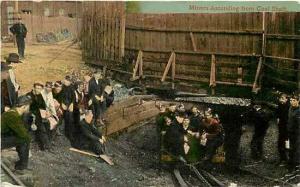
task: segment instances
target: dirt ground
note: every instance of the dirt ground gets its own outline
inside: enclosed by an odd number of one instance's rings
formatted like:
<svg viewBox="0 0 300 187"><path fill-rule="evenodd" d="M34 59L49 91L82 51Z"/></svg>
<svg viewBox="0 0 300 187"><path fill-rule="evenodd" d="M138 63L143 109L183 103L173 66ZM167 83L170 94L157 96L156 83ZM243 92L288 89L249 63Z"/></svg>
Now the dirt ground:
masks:
<svg viewBox="0 0 300 187"><path fill-rule="evenodd" d="M17 80L21 87L20 94L29 92L32 88L34 81L43 81L41 82L62 80L65 76L69 74L73 71L78 71L83 70L87 68L82 60L81 55L81 51L78 44L76 43L72 45L72 41L65 41L53 44L40 43L28 46L26 46L25 51L25 59L19 64L12 64L16 75ZM4 58L8 56L9 53L17 53L17 48L11 43L2 43L1 50L1 60L5 62Z"/></svg>

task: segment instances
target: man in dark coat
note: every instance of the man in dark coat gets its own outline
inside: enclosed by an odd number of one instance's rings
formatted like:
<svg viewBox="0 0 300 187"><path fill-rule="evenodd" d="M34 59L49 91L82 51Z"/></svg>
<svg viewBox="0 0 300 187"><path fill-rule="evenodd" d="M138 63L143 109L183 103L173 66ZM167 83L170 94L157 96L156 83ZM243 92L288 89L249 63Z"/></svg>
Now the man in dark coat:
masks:
<svg viewBox="0 0 300 187"><path fill-rule="evenodd" d="M295 95L290 98L290 104L291 106L289 110L288 121L288 132L290 148L289 153L289 165L291 170L295 170L299 172L300 162L300 105L300 100L299 95Z"/></svg>
<svg viewBox="0 0 300 187"><path fill-rule="evenodd" d="M99 155L104 153L105 148L104 145L104 144L106 140L104 136L100 133L94 125L92 121L93 121L93 116L92 111L89 111L89 110L85 112L85 117L80 123L80 138L79 136L80 142L79 147L82 148L90 150Z"/></svg>
<svg viewBox="0 0 300 187"><path fill-rule="evenodd" d="M14 75L13 71L10 66L6 63L5 62L1 62L1 113L4 112L5 108L6 107L10 108L14 106L17 102L19 86L16 82Z"/></svg>
<svg viewBox="0 0 300 187"><path fill-rule="evenodd" d="M196 106L193 106L191 109L190 123L189 128L191 131L196 132L202 133L202 132L204 129L203 123L202 122L203 116L200 115L200 112Z"/></svg>
<svg viewBox="0 0 300 187"><path fill-rule="evenodd" d="M264 158L263 153L263 145L264 139L268 129L269 125L269 121L271 120L272 116L271 110L264 106L264 107L261 105L253 105L251 112L252 119L254 123L254 133L252 137L251 146L251 155L253 159L258 160L262 159Z"/></svg>
<svg viewBox="0 0 300 187"><path fill-rule="evenodd" d="M172 154L172 155L180 157L180 156L183 157L184 153L183 144L184 146L184 133L185 133L184 129L182 125L184 119L184 115L183 113L179 113L175 115L175 119L167 130L164 139L164 143L166 150Z"/></svg>
<svg viewBox="0 0 300 187"><path fill-rule="evenodd" d="M80 131L80 117L85 108L84 107L84 102L85 96L83 90L83 82L79 81L78 80L75 84L75 88L74 95L75 93L74 108L73 112L74 130L74 136L77 137L79 135Z"/></svg>
<svg viewBox="0 0 300 187"><path fill-rule="evenodd" d="M95 124L99 121L100 125L104 125L104 122L102 120L103 114L106 107L106 101L104 97L104 91L105 87L104 86L103 77L101 72L95 72L93 77L89 82L89 84L88 89L89 89L88 93L89 99L89 103L88 103L93 112Z"/></svg>
<svg viewBox="0 0 300 187"><path fill-rule="evenodd" d="M5 112L1 115L1 149L11 148L12 147L16 147L16 150L18 154L20 160L15 163L15 169L17 170L21 170L26 169L28 165L29 151L31 137L30 136L27 129L26 130L25 124L22 119L22 115L28 111L29 109L29 104L31 100L30 96L25 99L21 100L18 102L17 107L15 107Z"/></svg>
<svg viewBox="0 0 300 187"><path fill-rule="evenodd" d="M286 94L281 94L280 99L279 97L278 107L276 110L276 115L278 126L278 150L280 158L280 166L284 165L288 160L287 154L286 143L287 139L288 141L288 134L287 127L288 119L289 107L289 102Z"/></svg>
<svg viewBox="0 0 300 187"><path fill-rule="evenodd" d="M42 117L40 110L46 110L46 104L41 93L44 87L44 85L40 82L35 82L34 84L34 88L28 95L32 98L32 102L30 105L30 111L35 117L35 123L37 126L36 134L41 148L41 150L49 150L50 148L50 127L49 123L45 121Z"/></svg>
<svg viewBox="0 0 300 187"><path fill-rule="evenodd" d="M74 138L74 125L73 114L75 98L74 88L71 82L71 80L69 76L66 76L65 80L63 81L62 96L62 101L61 105L63 110L63 115L65 127L65 136L72 142Z"/></svg>
<svg viewBox="0 0 300 187"><path fill-rule="evenodd" d="M11 33L16 36L17 45L18 49L18 53L21 59L24 58L25 43L25 39L27 34L27 29L25 25L22 22L20 17L18 17L18 22L16 23L11 27L10 28Z"/></svg>

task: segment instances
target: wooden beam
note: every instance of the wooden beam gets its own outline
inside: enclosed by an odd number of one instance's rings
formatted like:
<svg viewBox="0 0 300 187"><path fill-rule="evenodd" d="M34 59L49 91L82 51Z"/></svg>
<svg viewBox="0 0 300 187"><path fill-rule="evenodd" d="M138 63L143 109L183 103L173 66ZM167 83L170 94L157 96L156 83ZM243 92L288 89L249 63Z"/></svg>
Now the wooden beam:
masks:
<svg viewBox="0 0 300 187"><path fill-rule="evenodd" d="M259 57L262 55L260 54L249 54L231 53L225 53L215 52L217 53L209 52L202 52L196 51L198 52L192 51L185 51L179 50L175 50L173 51L177 54L182 54L199 55L206 55L211 56L213 54L217 56L224 56L241 57ZM171 50L167 50L149 49L143 49L142 48L143 52L156 53L170 53ZM131 48L126 47L125 49L128 50L137 51L141 50L139 48L129 47Z"/></svg>
<svg viewBox="0 0 300 187"><path fill-rule="evenodd" d="M243 34L254 35L258 35L262 34L262 31L256 30L247 30L241 31L223 30L191 30L175 29L171 29L153 28L139 27L128 25L126 25L126 30L131 30L144 31L161 32L169 32L186 33L192 32L195 33L206 33L211 34L209 33L222 34Z"/></svg>
<svg viewBox="0 0 300 187"><path fill-rule="evenodd" d="M138 52L140 53L139 66L139 78L142 78L143 76L143 52L142 51Z"/></svg>
<svg viewBox="0 0 300 187"><path fill-rule="evenodd" d="M256 72L255 78L252 89L252 92L256 92L255 93L259 90L257 90L257 85L260 73L262 67L263 59L264 58L260 57Z"/></svg>
<svg viewBox="0 0 300 187"><path fill-rule="evenodd" d="M173 55L174 57L174 52L172 52L167 64L162 77L161 80L163 82L164 82L167 75L171 66L174 59Z"/></svg>
<svg viewBox="0 0 300 187"><path fill-rule="evenodd" d="M296 59L283 57L271 56L266 56L264 57L269 58L281 60L285 60L289 61L300 62L300 59Z"/></svg>
<svg viewBox="0 0 300 187"><path fill-rule="evenodd" d="M210 81L209 86L211 87L212 91L212 95L216 94L215 93L216 81L216 69L215 65L216 67L216 62L215 55L212 55L211 58L211 68L210 77Z"/></svg>
<svg viewBox="0 0 300 187"><path fill-rule="evenodd" d="M120 29L120 41L119 39L120 45L119 43L120 47L119 46L120 50L120 58L119 60L121 61L125 54L125 36L126 28L125 30L126 22L126 13L125 15L124 10L122 10L121 18ZM125 4L123 7L124 9Z"/></svg>
<svg viewBox="0 0 300 187"><path fill-rule="evenodd" d="M173 56L172 67L172 76L171 74L172 82L172 89L175 89L175 82L174 84L175 79L176 67L176 55L175 52Z"/></svg>
<svg viewBox="0 0 300 187"><path fill-rule="evenodd" d="M196 53L197 49L196 44L194 39L193 32L190 32L190 36L192 43L193 49Z"/></svg>
<svg viewBox="0 0 300 187"><path fill-rule="evenodd" d="M292 35L276 34L266 34L266 37L272 39L287 40L300 40L300 35Z"/></svg>

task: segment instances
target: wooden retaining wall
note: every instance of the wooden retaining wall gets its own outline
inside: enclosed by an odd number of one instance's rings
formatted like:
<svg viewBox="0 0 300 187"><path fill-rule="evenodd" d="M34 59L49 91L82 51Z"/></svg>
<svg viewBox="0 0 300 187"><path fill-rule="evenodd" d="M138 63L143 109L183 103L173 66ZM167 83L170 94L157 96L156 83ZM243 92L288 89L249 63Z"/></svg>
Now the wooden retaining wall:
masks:
<svg viewBox="0 0 300 187"><path fill-rule="evenodd" d="M101 65L106 65L112 69L121 70L131 73L132 80L143 78L155 79L164 82L172 82L172 88L181 89L177 81L209 86L213 89L218 85L231 85L252 88L253 92L262 86L270 88L274 87L279 89L296 90L299 80L299 56L295 46L300 40L300 36L296 28L299 28L299 13L247 13L207 14L124 14L124 3L110 2L90 2L90 7L84 5L86 10L83 16L86 21L83 21L84 44L84 58L86 62ZM108 8L115 11L106 12Z"/></svg>

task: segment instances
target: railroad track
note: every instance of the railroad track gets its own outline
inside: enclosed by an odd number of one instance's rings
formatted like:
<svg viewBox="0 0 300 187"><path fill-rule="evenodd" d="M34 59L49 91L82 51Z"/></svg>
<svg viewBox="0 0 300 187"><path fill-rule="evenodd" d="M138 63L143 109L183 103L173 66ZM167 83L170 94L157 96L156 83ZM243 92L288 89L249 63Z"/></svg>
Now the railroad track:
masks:
<svg viewBox="0 0 300 187"><path fill-rule="evenodd" d="M1 167L6 174L18 185L24 187L26 187L24 183L8 168L2 161L1 163Z"/></svg>
<svg viewBox="0 0 300 187"><path fill-rule="evenodd" d="M200 182L201 186L210 187L224 187L225 185L225 184L216 178L210 173L209 172L202 169L197 169L197 167L195 165L191 164L184 164L183 167L188 169L188 171L194 174L194 175L197 179ZM178 182L181 187L186 187L191 186L189 182L184 180L180 173L178 169L174 169L174 171L173 172Z"/></svg>

